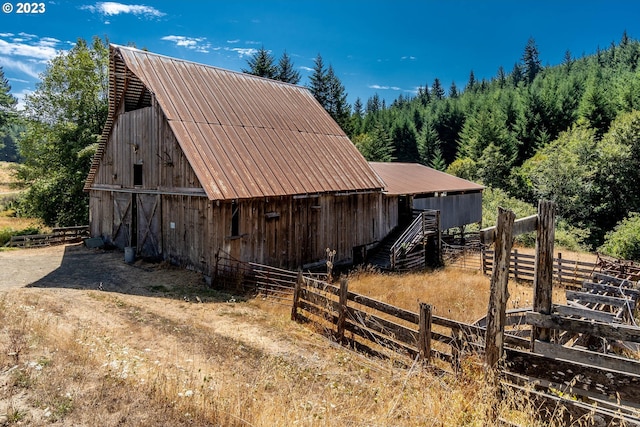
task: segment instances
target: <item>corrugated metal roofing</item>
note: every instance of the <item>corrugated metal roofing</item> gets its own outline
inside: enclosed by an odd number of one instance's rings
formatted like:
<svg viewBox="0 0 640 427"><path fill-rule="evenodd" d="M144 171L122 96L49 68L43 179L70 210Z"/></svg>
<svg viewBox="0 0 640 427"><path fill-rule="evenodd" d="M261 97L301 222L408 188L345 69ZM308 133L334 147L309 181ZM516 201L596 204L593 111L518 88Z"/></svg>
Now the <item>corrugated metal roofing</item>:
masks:
<svg viewBox="0 0 640 427"><path fill-rule="evenodd" d="M369 163L374 170L386 184L385 189L388 195L411 195L438 192L454 192L477 191L484 189L482 185L439 171L417 163L371 162Z"/></svg>
<svg viewBox="0 0 640 427"><path fill-rule="evenodd" d="M381 189L384 185L342 130L306 88L154 54L136 49L111 45L110 104L124 102L128 107L148 103L152 92L163 111L181 147L210 199L231 199L331 192L365 191ZM96 156L86 187L90 187L108 136L103 133L103 143ZM109 129L113 121L116 106L110 105Z"/></svg>

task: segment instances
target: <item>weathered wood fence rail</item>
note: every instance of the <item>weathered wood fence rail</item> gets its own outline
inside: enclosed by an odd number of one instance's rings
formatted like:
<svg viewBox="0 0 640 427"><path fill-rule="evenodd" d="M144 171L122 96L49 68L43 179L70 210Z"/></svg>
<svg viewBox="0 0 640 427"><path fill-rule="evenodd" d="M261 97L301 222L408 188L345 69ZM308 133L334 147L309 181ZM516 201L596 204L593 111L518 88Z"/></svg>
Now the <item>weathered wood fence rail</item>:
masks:
<svg viewBox="0 0 640 427"><path fill-rule="evenodd" d="M432 315L430 305L421 302L417 313L401 308L349 291L347 282L344 278L338 286L306 277L299 276L294 292L291 320L311 322L321 325L335 337L338 342L346 341L362 350L376 354L383 354L383 349L388 349L404 355L426 361L433 357L449 362L454 367L458 367L462 352L469 348L474 352L483 352L485 328ZM506 340L509 344L525 348L529 346L529 340L517 336L507 335Z"/></svg>
<svg viewBox="0 0 640 427"><path fill-rule="evenodd" d="M567 259L562 257L562 253L558 253L558 256L553 258L553 276L554 284L569 287L580 287L584 280L589 279L594 271L599 267L597 263L586 262ZM535 275L535 255L526 254L514 249L511 254L509 274L513 279L533 282ZM484 274L490 274L493 268L493 261L494 251L486 249L481 252L481 267Z"/></svg>
<svg viewBox="0 0 640 427"><path fill-rule="evenodd" d="M47 246L65 243L76 242L83 238L89 236L89 226L76 226L74 227L63 227L53 228L51 233L34 235L24 235L12 236L10 240L6 245L10 247L24 247L22 248Z"/></svg>

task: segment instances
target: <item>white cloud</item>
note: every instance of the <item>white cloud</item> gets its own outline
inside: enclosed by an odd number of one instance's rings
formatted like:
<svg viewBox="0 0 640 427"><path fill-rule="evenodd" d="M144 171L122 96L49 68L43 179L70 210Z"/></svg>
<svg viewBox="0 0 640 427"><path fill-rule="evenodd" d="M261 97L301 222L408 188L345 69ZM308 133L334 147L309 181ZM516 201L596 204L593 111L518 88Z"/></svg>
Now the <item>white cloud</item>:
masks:
<svg viewBox="0 0 640 427"><path fill-rule="evenodd" d="M401 57L401 60L414 60L418 59L414 56L405 56Z"/></svg>
<svg viewBox="0 0 640 427"><path fill-rule="evenodd" d="M210 53L211 45L206 38L202 37L192 37L173 35L161 37L161 40L168 41L175 43L178 47L184 47L188 49L203 53Z"/></svg>
<svg viewBox="0 0 640 427"><path fill-rule="evenodd" d="M313 72L314 70L313 68L304 66L303 66L298 67L302 70L309 72Z"/></svg>
<svg viewBox="0 0 640 427"><path fill-rule="evenodd" d="M242 58L246 56L251 56L257 53L258 51L257 49L251 48L225 48L225 50L233 52L235 52L240 56L238 57Z"/></svg>
<svg viewBox="0 0 640 427"><path fill-rule="evenodd" d="M24 89L16 93L12 93L17 99L17 103L16 108L19 110L24 110L25 108L25 97L33 93L33 91L28 89Z"/></svg>
<svg viewBox="0 0 640 427"><path fill-rule="evenodd" d="M8 57L0 56L0 65L3 69L8 70L13 70L27 75L33 78L39 78L39 72L33 64L25 61L18 60ZM22 81L22 80L12 78L11 80Z"/></svg>
<svg viewBox="0 0 640 427"><path fill-rule="evenodd" d="M137 16L141 16L149 18L160 18L166 15L166 14L153 7L145 5L131 5L115 2L98 2L94 5L84 5L80 7L80 9L89 11L93 13L98 13L107 16L113 16L123 14L132 14Z"/></svg>
<svg viewBox="0 0 640 427"><path fill-rule="evenodd" d="M367 87L371 89L382 90L391 90L398 91L402 89L400 87L392 86L385 86L379 85L373 84L375 85L370 85Z"/></svg>
<svg viewBox="0 0 640 427"><path fill-rule="evenodd" d="M234 39L236 40L227 40L226 42L229 44L235 44L240 42L240 40L238 39Z"/></svg>
<svg viewBox="0 0 640 427"><path fill-rule="evenodd" d="M58 53L56 46L59 42L59 40L51 38L43 38L38 40L36 36L36 40L24 40L21 38L17 38L8 40L0 39L0 55L16 56L20 56L32 58L40 62L45 62L55 57Z"/></svg>

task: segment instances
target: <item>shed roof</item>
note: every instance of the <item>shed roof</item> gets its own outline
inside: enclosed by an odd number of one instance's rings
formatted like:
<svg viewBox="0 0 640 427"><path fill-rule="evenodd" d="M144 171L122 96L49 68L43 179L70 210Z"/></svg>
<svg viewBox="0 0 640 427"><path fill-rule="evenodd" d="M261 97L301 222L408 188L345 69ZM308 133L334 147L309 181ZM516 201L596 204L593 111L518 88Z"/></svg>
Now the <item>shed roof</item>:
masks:
<svg viewBox="0 0 640 427"><path fill-rule="evenodd" d="M106 145L113 122L117 105L135 106L154 95L178 141L210 200L249 198L329 192L367 191L380 189L385 186L343 131L306 88L121 46L110 45L110 111L108 120L85 187L90 188Z"/></svg>
<svg viewBox="0 0 640 427"><path fill-rule="evenodd" d="M480 191L485 188L478 184L434 169L417 163L373 162L368 163L385 183L385 189L388 195L412 195L439 192L457 192Z"/></svg>

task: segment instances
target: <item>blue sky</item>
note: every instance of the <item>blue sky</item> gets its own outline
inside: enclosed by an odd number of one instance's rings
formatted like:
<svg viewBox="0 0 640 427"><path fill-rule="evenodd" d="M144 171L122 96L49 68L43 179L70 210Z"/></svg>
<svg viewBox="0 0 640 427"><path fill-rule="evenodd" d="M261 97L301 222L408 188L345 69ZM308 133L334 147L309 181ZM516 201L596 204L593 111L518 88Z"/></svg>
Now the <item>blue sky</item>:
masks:
<svg viewBox="0 0 640 427"><path fill-rule="evenodd" d="M56 0L37 4L38 13L18 13L19 2L0 0L0 62L16 96L21 99L36 88L39 73L45 70L47 62L60 51L69 49L78 38L107 37L112 43L125 44L132 42L153 52L238 71L247 66L247 58L263 45L277 58L286 50L303 76L301 84L306 85L316 55L321 54L326 64L331 64L347 90L351 104L359 96L363 102L376 93L389 102L401 95L413 95L419 86L430 85L437 76L447 90L454 80L459 89L464 87L472 69L477 79L492 78L501 64L508 73L519 59L529 38L535 38L543 65L554 65L561 62L567 49L577 57L618 42L624 30L633 38L640 38L640 2L633 0L570 0L401 0L385 1L369 0L281 1L257 0L193 1L133 0L125 2L108 2Z"/></svg>

